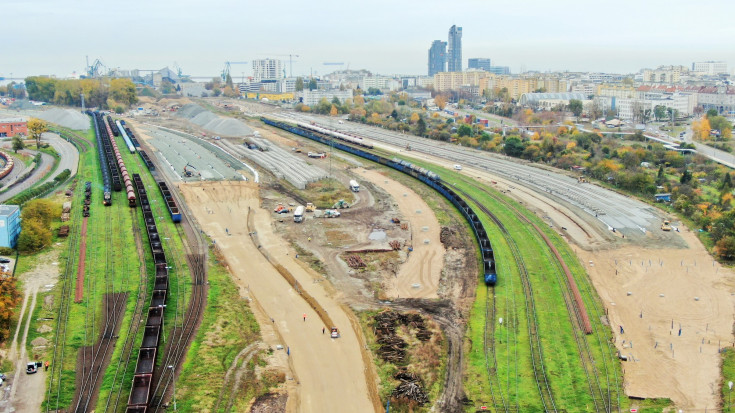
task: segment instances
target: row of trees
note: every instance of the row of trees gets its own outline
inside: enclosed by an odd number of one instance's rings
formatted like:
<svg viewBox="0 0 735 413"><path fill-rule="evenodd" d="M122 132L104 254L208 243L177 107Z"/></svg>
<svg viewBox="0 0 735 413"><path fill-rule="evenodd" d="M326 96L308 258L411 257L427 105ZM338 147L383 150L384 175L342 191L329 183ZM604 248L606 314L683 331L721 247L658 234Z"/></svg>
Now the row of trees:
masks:
<svg viewBox="0 0 735 413"><path fill-rule="evenodd" d="M138 102L135 86L131 80L126 78L82 79L58 79L43 77L26 77L25 82L29 99L69 106L81 106L83 94L86 107L98 107L107 109L126 108Z"/></svg>
<svg viewBox="0 0 735 413"><path fill-rule="evenodd" d="M52 239L51 228L51 221L60 215L62 209L60 205L48 199L35 199L26 203L22 209L21 216L21 232L19 236L17 247L20 253L33 253L41 250L50 244Z"/></svg>

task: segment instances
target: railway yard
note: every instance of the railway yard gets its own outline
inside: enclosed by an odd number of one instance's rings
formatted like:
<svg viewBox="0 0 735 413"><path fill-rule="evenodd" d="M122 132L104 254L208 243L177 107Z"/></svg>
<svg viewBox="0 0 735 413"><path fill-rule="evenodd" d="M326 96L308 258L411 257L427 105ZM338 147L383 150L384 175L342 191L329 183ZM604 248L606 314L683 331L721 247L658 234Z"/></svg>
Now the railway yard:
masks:
<svg viewBox="0 0 735 413"><path fill-rule="evenodd" d="M59 137L55 145L64 162L75 163L69 236L50 253L33 257L20 275L25 294L11 347L2 355L16 366L0 405L6 411L125 411L133 413L168 411L383 411L389 399L392 411L493 412L550 411L584 412L651 411L716 411L720 406L720 349L733 346L732 271L712 260L692 230L659 231L665 213L650 205L559 171L461 147L325 117L291 112L252 102L231 101L243 121L227 118L190 103L182 113L135 119L48 110L45 116L73 129L75 150ZM51 366L35 375L20 374L27 361L48 360ZM258 321L251 331L224 333L244 317ZM304 211L301 223L294 219L299 205L316 204L316 211ZM227 314L225 294L243 313ZM230 127L234 135L209 136ZM52 198L68 200L61 191Z"/></svg>

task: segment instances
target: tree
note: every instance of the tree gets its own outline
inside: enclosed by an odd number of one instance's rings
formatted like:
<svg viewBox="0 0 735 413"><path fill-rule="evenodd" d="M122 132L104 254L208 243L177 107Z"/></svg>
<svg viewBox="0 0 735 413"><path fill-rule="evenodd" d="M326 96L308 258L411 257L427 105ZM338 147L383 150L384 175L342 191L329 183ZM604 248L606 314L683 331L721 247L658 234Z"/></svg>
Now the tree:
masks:
<svg viewBox="0 0 735 413"><path fill-rule="evenodd" d="M25 149L24 148L24 144L23 140L21 136L15 136L12 140L12 148L16 154L19 150Z"/></svg>
<svg viewBox="0 0 735 413"><path fill-rule="evenodd" d="M426 130L426 123L423 118L424 117L419 116L419 118L417 122L417 126L416 131L419 136L423 136L425 134Z"/></svg>
<svg viewBox="0 0 735 413"><path fill-rule="evenodd" d="M658 121L662 119L666 116L666 111L667 113L666 107L662 105L656 105L654 108L654 118Z"/></svg>
<svg viewBox="0 0 735 413"><path fill-rule="evenodd" d="M457 132L459 137L472 136L473 132L471 127L470 126L466 124L461 124L463 125L460 125Z"/></svg>
<svg viewBox="0 0 735 413"><path fill-rule="evenodd" d="M415 124L419 121L420 117L418 113L417 112L413 112L410 117L409 121L411 124Z"/></svg>
<svg viewBox="0 0 735 413"><path fill-rule="evenodd" d="M571 99L569 102L568 107L571 112L576 116L574 117L579 117L581 114L583 110L583 102L579 100L575 99Z"/></svg>
<svg viewBox="0 0 735 413"><path fill-rule="evenodd" d="M13 320L14 310L21 300L21 295L17 288L16 282L16 278L4 274L0 276L0 341L5 341L9 337L11 320Z"/></svg>
<svg viewBox="0 0 735 413"><path fill-rule="evenodd" d="M316 90L318 86L317 83L316 79L312 78L311 78L308 83L308 87L310 91Z"/></svg>
<svg viewBox="0 0 735 413"><path fill-rule="evenodd" d="M680 178L680 182L681 184L685 184L689 183L692 179L692 174L687 170L689 169L685 167L684 172L683 172L681 177Z"/></svg>
<svg viewBox="0 0 735 413"><path fill-rule="evenodd" d="M732 184L731 177L729 172L725 172L722 182L720 186L720 190L724 192L724 191L728 191L732 188Z"/></svg>
<svg viewBox="0 0 735 413"><path fill-rule="evenodd" d="M506 141L503 149L507 156L520 157L525 149L523 144L518 137L509 137Z"/></svg>
<svg viewBox="0 0 735 413"><path fill-rule="evenodd" d="M297 77L296 81L295 82L295 91L303 91L304 87L304 82L302 77Z"/></svg>
<svg viewBox="0 0 735 413"><path fill-rule="evenodd" d="M722 258L729 260L735 258L735 236L729 235L722 238L716 243L715 250L718 255Z"/></svg>
<svg viewBox="0 0 735 413"><path fill-rule="evenodd" d="M434 99L435 104L440 110L444 110L445 106L446 108L447 101L446 97L443 95L437 95Z"/></svg>
<svg viewBox="0 0 735 413"><path fill-rule="evenodd" d="M44 227L43 223L37 220L29 219L31 220L23 220L21 224L22 229L18 239L17 247L19 252L24 253L33 253L41 250L51 243L51 229Z"/></svg>
<svg viewBox="0 0 735 413"><path fill-rule="evenodd" d="M338 112L337 107L333 104L331 107L330 112L330 116L337 116Z"/></svg>
<svg viewBox="0 0 735 413"><path fill-rule="evenodd" d="M42 133L48 131L48 125L45 121L38 119L34 118L30 118L27 123L27 128L29 132L31 137L35 139L37 148L40 148L40 141Z"/></svg>
<svg viewBox="0 0 735 413"><path fill-rule="evenodd" d="M225 86L229 86L229 87L234 89L234 86L232 78L230 74L228 73L226 77L225 84Z"/></svg>
<svg viewBox="0 0 735 413"><path fill-rule="evenodd" d="M660 165L657 175L656 182L659 186L660 185L664 183L666 178L665 177L664 166L662 165Z"/></svg>
<svg viewBox="0 0 735 413"><path fill-rule="evenodd" d="M127 107L137 102L136 89L135 84L130 79L124 78L110 79L110 96L114 101Z"/></svg>
<svg viewBox="0 0 735 413"><path fill-rule="evenodd" d="M35 199L26 203L23 207L21 215L22 220L21 222L28 220L36 220L46 227L50 227L52 220L61 213L61 208L59 204L47 199Z"/></svg>
<svg viewBox="0 0 735 413"><path fill-rule="evenodd" d="M714 117L719 115L719 112L716 110L718 109L711 108L713 109L709 109L706 113L706 116L709 118Z"/></svg>
<svg viewBox="0 0 735 413"><path fill-rule="evenodd" d="M397 111L394 109L391 113L391 115L389 115L395 119L393 120L398 120L398 116L399 116Z"/></svg>

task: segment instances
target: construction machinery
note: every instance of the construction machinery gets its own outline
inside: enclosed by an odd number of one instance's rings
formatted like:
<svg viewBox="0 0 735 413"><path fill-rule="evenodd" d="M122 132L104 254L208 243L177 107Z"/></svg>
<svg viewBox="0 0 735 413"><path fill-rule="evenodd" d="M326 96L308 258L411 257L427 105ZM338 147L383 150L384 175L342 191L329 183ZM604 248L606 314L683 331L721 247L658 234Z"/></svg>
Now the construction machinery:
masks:
<svg viewBox="0 0 735 413"><path fill-rule="evenodd" d="M331 207L334 209L345 209L350 208L350 206L347 202L343 200L339 200Z"/></svg>
<svg viewBox="0 0 735 413"><path fill-rule="evenodd" d="M308 212L314 212L315 210L316 209L314 204L309 202L309 203L306 204L305 211Z"/></svg>
<svg viewBox="0 0 735 413"><path fill-rule="evenodd" d="M227 80L228 75L229 76L231 77L230 73L231 69L231 65L237 65L246 64L250 63L248 61L244 61L238 62L226 61L225 64L224 68L220 76L221 76L222 81L224 84Z"/></svg>
<svg viewBox="0 0 735 413"><path fill-rule="evenodd" d="M274 212L279 214L288 213L291 211L291 208L282 204L283 203L279 203L274 209Z"/></svg>
<svg viewBox="0 0 735 413"><path fill-rule="evenodd" d="M328 209L324 211L324 217L329 218L339 217L340 215L341 214L337 211L333 209Z"/></svg>
<svg viewBox="0 0 735 413"><path fill-rule="evenodd" d="M664 220L661 226L661 229L664 231L671 231L672 228L669 220Z"/></svg>
<svg viewBox="0 0 735 413"><path fill-rule="evenodd" d="M183 170L185 177L191 177L196 173L197 176L201 176L201 173L198 172L194 166L188 163L184 166Z"/></svg>

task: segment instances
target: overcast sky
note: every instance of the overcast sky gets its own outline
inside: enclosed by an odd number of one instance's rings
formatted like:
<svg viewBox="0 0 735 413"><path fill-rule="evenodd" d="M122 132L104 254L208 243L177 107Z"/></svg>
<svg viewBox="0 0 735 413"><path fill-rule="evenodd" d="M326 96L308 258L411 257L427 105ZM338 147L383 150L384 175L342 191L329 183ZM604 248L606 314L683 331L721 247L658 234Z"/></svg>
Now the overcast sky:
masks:
<svg viewBox="0 0 735 413"><path fill-rule="evenodd" d="M186 75L214 76L221 72L225 61L248 61L270 57L283 58L287 69L288 53L300 56L293 58L293 74L326 74L338 67L322 65L326 62L343 62L352 69L364 69L383 74L427 74L428 48L434 39L446 40L450 25L463 26L463 67L471 57L489 57L494 65L509 66L516 74L520 69L546 71L595 71L619 73L637 72L640 68L671 64L691 66L692 61L722 60L735 65L735 25L731 24L735 3L731 0L615 0L417 0L413 1L363 0L262 1L230 0L128 0L124 1L52 0L0 0L3 19L0 40L0 77L46 74L65 76L85 70L85 55L92 61L98 58L107 66L125 69L158 69L178 63ZM231 67L234 79L252 72L250 64Z"/></svg>

